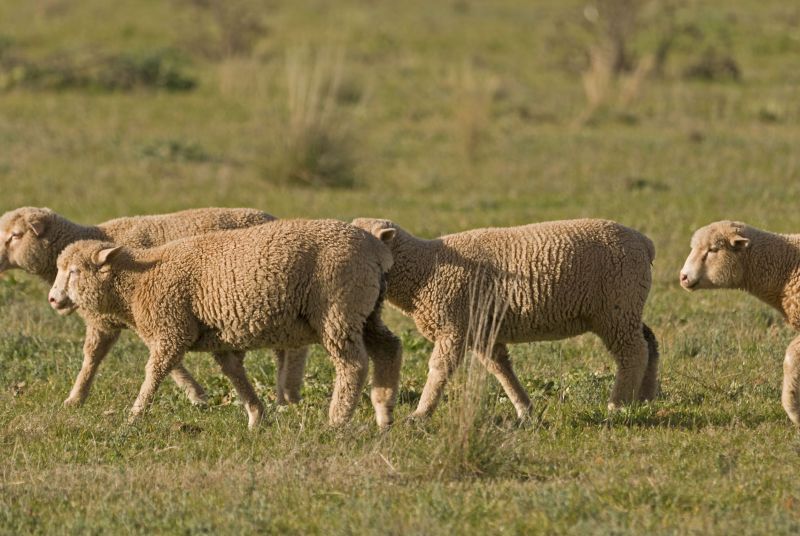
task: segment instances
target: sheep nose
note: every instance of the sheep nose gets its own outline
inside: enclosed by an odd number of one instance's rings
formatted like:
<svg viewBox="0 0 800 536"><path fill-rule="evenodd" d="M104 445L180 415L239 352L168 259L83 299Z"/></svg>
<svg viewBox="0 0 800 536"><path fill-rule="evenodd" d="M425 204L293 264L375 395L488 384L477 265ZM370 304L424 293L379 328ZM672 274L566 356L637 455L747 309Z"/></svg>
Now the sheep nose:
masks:
<svg viewBox="0 0 800 536"><path fill-rule="evenodd" d="M684 273L686 272L681 272L680 275L680 281L682 282L686 282L688 279L688 274Z"/></svg>
<svg viewBox="0 0 800 536"><path fill-rule="evenodd" d="M53 304L57 302L56 298L51 295L49 297L49 303Z"/></svg>

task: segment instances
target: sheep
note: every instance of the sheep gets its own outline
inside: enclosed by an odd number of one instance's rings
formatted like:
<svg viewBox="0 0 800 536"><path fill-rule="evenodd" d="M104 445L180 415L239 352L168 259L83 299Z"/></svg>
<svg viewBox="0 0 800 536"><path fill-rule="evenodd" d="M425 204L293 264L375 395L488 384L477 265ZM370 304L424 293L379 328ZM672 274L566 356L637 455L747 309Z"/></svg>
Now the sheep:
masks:
<svg viewBox="0 0 800 536"><path fill-rule="evenodd" d="M800 331L800 234L776 234L758 229L741 222L724 220L711 223L696 230L691 239L691 250L680 272L680 285L688 291L703 289L741 289L753 295L779 311L793 328ZM800 336L796 336L788 346L783 364L782 406L794 425L800 427Z"/></svg>
<svg viewBox="0 0 800 536"><path fill-rule="evenodd" d="M57 272L56 263L58 256L66 246L79 240L90 239L104 240L139 248L146 248L161 245L171 240L215 230L247 227L275 220L272 215L253 209L210 208L187 210L168 214L119 218L94 226L85 226L74 223L47 208L23 207L5 213L0 219L0 273L10 269L19 269L39 277L52 286ZM83 364L68 398L64 402L64 406L79 406L86 400L98 367L118 337L122 326L104 317L81 313L86 322ZM280 404L298 401L306 357L306 349L277 352L277 400ZM194 404L204 404L205 392L183 366L179 364L171 373L172 378Z"/></svg>
<svg viewBox="0 0 800 536"><path fill-rule="evenodd" d="M387 277L387 301L412 317L421 334L434 343L427 380L413 418L428 417L436 408L446 383L469 345L477 353L481 361L500 382L522 420L530 414L531 401L513 371L507 348L508 343L563 339L589 331L599 335L616 360L618 369L609 405L611 411L623 403L654 398L658 387L658 352L656 338L648 326L642 323L642 312L651 284L651 266L655 252L653 243L640 233L614 222L594 219L546 222L517 227L476 229L431 240L418 239L389 220L360 218L351 223L378 236L391 230L395 236L389 244L395 262ZM492 352L482 352L466 340L471 311L470 288L476 279L507 306Z"/></svg>
<svg viewBox="0 0 800 536"><path fill-rule="evenodd" d="M379 427L390 426L399 381L401 341L385 327L380 316L385 274L393 262L388 248L365 231L335 220L278 220L267 225L218 232L177 240L156 248L141 250L99 241L81 241L68 246L58 258L58 273L48 298L54 309L69 313L69 303L134 329L150 350L143 384L129 415L132 422L148 407L162 378L191 350L210 351L232 382L248 413L248 425L252 430L262 418L263 407L244 373L243 352L258 347L295 348L319 341L329 353L337 371L329 415L331 425L346 423L355 409L367 373L369 356L375 362L371 398Z"/></svg>

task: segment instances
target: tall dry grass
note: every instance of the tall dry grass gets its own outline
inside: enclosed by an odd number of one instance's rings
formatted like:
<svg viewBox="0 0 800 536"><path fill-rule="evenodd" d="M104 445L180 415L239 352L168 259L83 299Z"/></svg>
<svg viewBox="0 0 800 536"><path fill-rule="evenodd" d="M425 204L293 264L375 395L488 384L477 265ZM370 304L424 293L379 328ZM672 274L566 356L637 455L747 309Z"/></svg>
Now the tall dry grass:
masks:
<svg viewBox="0 0 800 536"><path fill-rule="evenodd" d="M322 51L313 54L307 49L296 49L287 54L286 64L288 99L287 105L288 115L282 146L282 154L278 155L278 176L291 184L320 187L351 187L355 185L356 158L353 122L358 110L346 109L339 99L344 70L344 50Z"/></svg>
<svg viewBox="0 0 800 536"><path fill-rule="evenodd" d="M452 76L454 89L454 111L456 135L465 159L470 164L474 163L478 158L481 145L487 134L487 130L489 126L493 88L493 82L477 75L471 63L465 61L459 70L454 71Z"/></svg>
<svg viewBox="0 0 800 536"><path fill-rule="evenodd" d="M439 479L451 479L492 475L502 466L513 462L513 457L506 451L502 434L498 434L495 422L497 415L495 405L488 395L487 383L489 374L481 361L481 355L490 356L497 339L507 308L507 303L497 298L486 278L478 276L470 285L470 305L467 335L468 345L465 349L461 364L449 385L449 400L444 423L439 435L439 446L435 453L431 466Z"/></svg>

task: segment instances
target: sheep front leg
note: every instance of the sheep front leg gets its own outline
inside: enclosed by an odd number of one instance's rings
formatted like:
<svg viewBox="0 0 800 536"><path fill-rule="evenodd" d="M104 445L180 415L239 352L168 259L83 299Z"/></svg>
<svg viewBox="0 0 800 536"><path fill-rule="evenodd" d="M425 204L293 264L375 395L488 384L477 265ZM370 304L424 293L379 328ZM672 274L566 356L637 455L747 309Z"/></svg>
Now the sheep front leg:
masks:
<svg viewBox="0 0 800 536"><path fill-rule="evenodd" d="M476 352L487 370L495 376L500 383L509 399L514 406L519 419L523 420L529 417L531 409L531 402L527 393L514 372L511 363L507 347L505 344L495 344L490 357L481 352Z"/></svg>
<svg viewBox="0 0 800 536"><path fill-rule="evenodd" d="M783 366L784 372L782 392L782 405L790 419L796 426L800 427L800 336L792 341L787 349Z"/></svg>
<svg viewBox="0 0 800 536"><path fill-rule="evenodd" d="M87 323L83 350L84 356L82 366L68 397L63 403L64 406L80 406L88 396L95 375L100 364L120 335L120 329L104 329Z"/></svg>
<svg viewBox="0 0 800 536"><path fill-rule="evenodd" d="M433 351L429 360L429 370L426 382L417 408L411 416L413 418L428 418L438 405L447 382L452 374L461 362L464 352L464 342L455 337L440 337L435 342Z"/></svg>
<svg viewBox="0 0 800 536"><path fill-rule="evenodd" d="M138 419L139 417L150 405L160 384L173 368L180 363L185 351L176 348L155 346L150 351L150 355L145 368L145 378L138 395L130 411L128 422L131 423Z"/></svg>
<svg viewBox="0 0 800 536"><path fill-rule="evenodd" d="M323 344L332 358L336 372L333 394L329 410L329 423L334 426L340 426L349 420L356 409L361 391L365 382L368 370L368 356L360 333L351 341L348 335L344 335L339 341L329 341Z"/></svg>
<svg viewBox="0 0 800 536"><path fill-rule="evenodd" d="M367 321L364 333L364 341L369 355L373 363L373 374L371 394L371 399L376 415L377 424L381 428L385 428L393 424L393 413L399 388L400 372L402 361L402 345L400 340L384 325L379 316L373 314Z"/></svg>
<svg viewBox="0 0 800 536"><path fill-rule="evenodd" d="M291 404L299 402L301 398L300 392L303 384L304 374L307 359L308 347L301 348L275 351L277 375L276 381L277 391L276 401L280 405Z"/></svg>
<svg viewBox="0 0 800 536"><path fill-rule="evenodd" d="M237 392L238 396L244 405L248 415L248 429L252 430L257 427L261 421L263 416L264 408L253 387L247 377L243 362L245 356L245 352L217 352L213 354L215 359L221 367L222 371L229 379Z"/></svg>
<svg viewBox="0 0 800 536"><path fill-rule="evenodd" d="M192 405L199 406L207 404L207 398L203 388L184 367L182 364L177 364L170 373L171 378L175 383L186 395Z"/></svg>

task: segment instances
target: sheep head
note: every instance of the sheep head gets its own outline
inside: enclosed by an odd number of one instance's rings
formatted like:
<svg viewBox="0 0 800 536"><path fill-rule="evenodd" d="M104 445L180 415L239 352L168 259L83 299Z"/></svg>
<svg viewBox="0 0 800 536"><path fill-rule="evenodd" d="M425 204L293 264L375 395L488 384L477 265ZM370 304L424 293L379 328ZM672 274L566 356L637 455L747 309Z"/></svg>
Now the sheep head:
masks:
<svg viewBox="0 0 800 536"><path fill-rule="evenodd" d="M357 218L351 222L351 225L363 229L367 231L387 245L393 240L396 235L398 230L398 226L389 220L368 218Z"/></svg>
<svg viewBox="0 0 800 536"><path fill-rule="evenodd" d="M702 288L739 288L743 285L745 258L752 242L747 236L747 226L742 222L720 221L708 225L697 230L691 240L691 251L680 273L680 283L683 288L689 291Z"/></svg>
<svg viewBox="0 0 800 536"><path fill-rule="evenodd" d="M48 238L50 229L56 217L55 213L47 208L23 207L5 213L0 219L0 272L10 269L19 268L30 273L40 275L44 274L51 270L51 244Z"/></svg>
<svg viewBox="0 0 800 536"><path fill-rule="evenodd" d="M104 312L109 306L109 298L112 294L112 263L122 250L122 246L91 240L93 241L78 241L65 248L59 257L57 264L58 272L48 297L50 305L60 314L65 315L69 314L79 307L98 312Z"/></svg>

